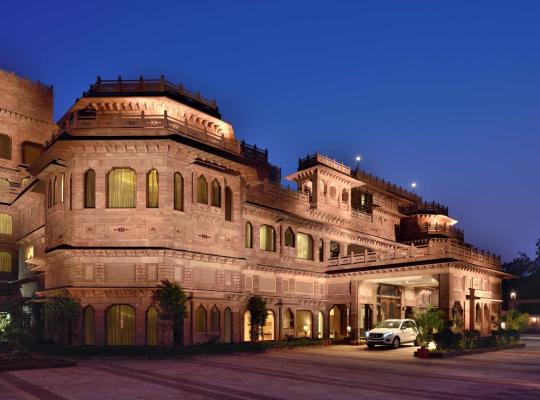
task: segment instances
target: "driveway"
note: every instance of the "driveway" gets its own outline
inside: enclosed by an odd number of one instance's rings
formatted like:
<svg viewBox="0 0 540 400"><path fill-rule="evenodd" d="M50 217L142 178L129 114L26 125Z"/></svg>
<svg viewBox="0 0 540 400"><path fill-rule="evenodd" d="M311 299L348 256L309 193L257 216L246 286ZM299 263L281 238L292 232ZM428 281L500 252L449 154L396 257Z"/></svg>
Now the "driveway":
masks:
<svg viewBox="0 0 540 400"><path fill-rule="evenodd" d="M263 354L248 354L192 357L181 360L96 360L80 361L77 368L21 371L0 374L0 400L37 399L52 400L75 399L101 400L118 399L222 399L229 400L252 399L272 400L283 399L422 399L462 399L467 398L500 400L511 398L523 400L540 398L540 337L526 338L527 348L511 350L440 360L420 360L412 357L413 346L406 346L396 350L386 349L369 350L358 346L337 346L318 348L274 351Z"/></svg>

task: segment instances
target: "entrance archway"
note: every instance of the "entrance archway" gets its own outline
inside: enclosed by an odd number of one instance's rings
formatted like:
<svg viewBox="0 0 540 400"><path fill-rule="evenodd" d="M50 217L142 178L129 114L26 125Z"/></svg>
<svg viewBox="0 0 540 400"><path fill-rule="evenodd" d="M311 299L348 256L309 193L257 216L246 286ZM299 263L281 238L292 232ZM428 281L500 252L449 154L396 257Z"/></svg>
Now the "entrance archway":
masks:
<svg viewBox="0 0 540 400"><path fill-rule="evenodd" d="M296 337L303 337L312 338L312 315L311 311L305 310L300 310L296 312L296 322L297 320L296 329Z"/></svg>
<svg viewBox="0 0 540 400"><path fill-rule="evenodd" d="M329 313L329 330L330 338L337 339L342 339L345 335L345 330L343 325L343 320L346 316L346 308L345 311L345 316L343 311L340 306L334 305Z"/></svg>
<svg viewBox="0 0 540 400"><path fill-rule="evenodd" d="M402 291L400 287L386 284L380 284L377 289L377 322L381 322L387 319L397 319L401 318L401 297Z"/></svg>

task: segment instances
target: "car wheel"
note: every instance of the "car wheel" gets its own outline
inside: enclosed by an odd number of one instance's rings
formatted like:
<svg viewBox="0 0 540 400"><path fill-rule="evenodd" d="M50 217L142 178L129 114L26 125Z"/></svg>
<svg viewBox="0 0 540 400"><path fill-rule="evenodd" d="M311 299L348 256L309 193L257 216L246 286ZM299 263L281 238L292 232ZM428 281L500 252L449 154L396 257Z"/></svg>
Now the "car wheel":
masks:
<svg viewBox="0 0 540 400"><path fill-rule="evenodd" d="M375 345L371 343L367 343L367 347L370 349L372 349L376 346Z"/></svg>
<svg viewBox="0 0 540 400"><path fill-rule="evenodd" d="M395 337L392 342L392 347L395 349L399 348L400 343L400 339L397 337Z"/></svg>

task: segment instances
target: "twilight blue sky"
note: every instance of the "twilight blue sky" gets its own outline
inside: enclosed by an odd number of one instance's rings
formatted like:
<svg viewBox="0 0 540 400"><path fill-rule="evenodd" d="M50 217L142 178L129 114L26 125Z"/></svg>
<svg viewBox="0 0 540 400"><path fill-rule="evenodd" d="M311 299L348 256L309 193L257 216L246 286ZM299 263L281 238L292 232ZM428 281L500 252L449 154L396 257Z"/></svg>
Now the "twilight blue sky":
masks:
<svg viewBox="0 0 540 400"><path fill-rule="evenodd" d="M157 2L117 1L6 1L2 3L0 31L0 67L55 85L57 119L98 75L110 79L121 75L126 78L164 76L218 101L224 119L232 123L239 138L269 149L271 162L282 165L284 175L296 168L297 158L317 150L354 166L354 157L361 153L363 168L403 186L418 181L418 191L425 199L443 202L465 230L467 241L511 259L520 249L532 254L534 242L540 237L540 180L539 176L540 122L540 3L536 1L378 1L285 1L260 2L252 1Z"/></svg>

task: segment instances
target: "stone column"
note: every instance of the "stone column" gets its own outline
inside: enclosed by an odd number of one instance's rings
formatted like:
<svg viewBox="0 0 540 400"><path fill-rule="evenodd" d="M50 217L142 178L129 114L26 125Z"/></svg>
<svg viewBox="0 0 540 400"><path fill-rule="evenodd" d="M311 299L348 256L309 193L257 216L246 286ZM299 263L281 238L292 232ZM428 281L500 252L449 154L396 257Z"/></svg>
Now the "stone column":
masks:
<svg viewBox="0 0 540 400"><path fill-rule="evenodd" d="M350 338L353 343L357 343L360 336L358 320L359 311L358 298L358 287L359 283L356 279L350 282L351 286L351 305L349 319L348 323L351 327Z"/></svg>

